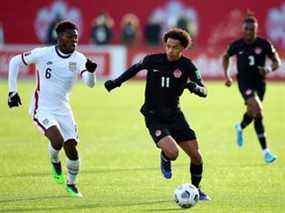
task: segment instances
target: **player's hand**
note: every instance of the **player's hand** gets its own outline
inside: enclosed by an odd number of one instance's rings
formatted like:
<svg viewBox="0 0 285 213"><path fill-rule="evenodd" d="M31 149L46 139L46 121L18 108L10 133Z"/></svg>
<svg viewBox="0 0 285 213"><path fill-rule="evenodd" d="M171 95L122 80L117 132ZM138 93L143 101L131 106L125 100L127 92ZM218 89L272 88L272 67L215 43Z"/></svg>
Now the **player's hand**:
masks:
<svg viewBox="0 0 285 213"><path fill-rule="evenodd" d="M97 64L89 59L90 58L87 58L87 62L86 62L85 66L88 72L94 73L97 67Z"/></svg>
<svg viewBox="0 0 285 213"><path fill-rule="evenodd" d="M119 86L122 85L115 80L107 80L104 84L105 87L108 91L109 92L115 88L117 87L121 87Z"/></svg>
<svg viewBox="0 0 285 213"><path fill-rule="evenodd" d="M207 97L207 89L203 86L201 86L194 82L190 81L191 82L188 82L186 86L190 92L195 94L201 97Z"/></svg>
<svg viewBox="0 0 285 213"><path fill-rule="evenodd" d="M194 82L191 81L187 83L187 87L191 93L193 93L197 87L197 84Z"/></svg>
<svg viewBox="0 0 285 213"><path fill-rule="evenodd" d="M258 66L259 71L262 76L266 76L267 74L271 72L270 68L266 67L264 67Z"/></svg>
<svg viewBox="0 0 285 213"><path fill-rule="evenodd" d="M226 86L229 87L231 86L233 81L231 77L227 77L225 83Z"/></svg>
<svg viewBox="0 0 285 213"><path fill-rule="evenodd" d="M20 97L17 92L9 92L8 97L8 104L9 108L21 106L19 105L22 105Z"/></svg>

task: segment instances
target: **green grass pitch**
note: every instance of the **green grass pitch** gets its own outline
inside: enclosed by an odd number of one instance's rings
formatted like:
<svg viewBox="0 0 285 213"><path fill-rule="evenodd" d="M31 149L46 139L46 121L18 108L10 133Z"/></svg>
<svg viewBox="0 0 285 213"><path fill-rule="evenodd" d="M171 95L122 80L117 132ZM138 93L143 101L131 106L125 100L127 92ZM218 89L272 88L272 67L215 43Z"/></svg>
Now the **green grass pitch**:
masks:
<svg viewBox="0 0 285 213"><path fill-rule="evenodd" d="M71 95L71 101L76 120L79 126L80 140L81 173L78 182L79 189L84 195L83 199L69 198L63 186L55 184L51 178L47 150L47 141L35 127L32 123L27 111L34 84L28 81L19 81L19 90L23 103L23 107L11 110L7 108L6 100L7 90L7 81L0 81L0 88L1 99L0 104L0 212L146 212L180 212L181 210L172 199L173 192L176 186L183 183L190 182L189 169L189 160L181 150L178 160L174 162L173 167L174 177L170 180L164 180L160 174L159 165L159 151L154 145L145 127L143 117L138 113L144 97L144 82L130 82L109 94L104 89L101 81L94 89L87 88L82 83L75 86ZM184 211L195 212L285 212L285 158L284 154L285 146L285 83L269 83L264 103L265 121L269 144L272 151L279 156L278 160L271 165L266 165L263 160L258 142L253 127L248 127L245 132L245 146L241 149L236 146L235 141L234 123L240 120L244 110L244 105L236 86L228 89L220 82L207 82L209 95L206 100L190 94L186 90L181 100L181 106L188 120L197 133L204 160L204 177L202 181L202 187L212 198L211 202L200 202L192 209ZM65 159L62 152L61 157Z"/></svg>

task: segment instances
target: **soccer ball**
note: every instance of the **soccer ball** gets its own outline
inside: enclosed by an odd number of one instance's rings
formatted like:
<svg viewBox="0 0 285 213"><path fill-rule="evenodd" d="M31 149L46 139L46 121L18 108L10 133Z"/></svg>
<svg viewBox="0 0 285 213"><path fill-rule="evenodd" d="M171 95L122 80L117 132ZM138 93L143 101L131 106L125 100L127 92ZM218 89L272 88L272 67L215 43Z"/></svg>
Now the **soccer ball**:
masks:
<svg viewBox="0 0 285 213"><path fill-rule="evenodd" d="M199 194L198 190L194 185L186 183L186 184L179 185L176 189L174 193L174 199L177 204L182 208L189 208L195 206L196 204L199 200Z"/></svg>

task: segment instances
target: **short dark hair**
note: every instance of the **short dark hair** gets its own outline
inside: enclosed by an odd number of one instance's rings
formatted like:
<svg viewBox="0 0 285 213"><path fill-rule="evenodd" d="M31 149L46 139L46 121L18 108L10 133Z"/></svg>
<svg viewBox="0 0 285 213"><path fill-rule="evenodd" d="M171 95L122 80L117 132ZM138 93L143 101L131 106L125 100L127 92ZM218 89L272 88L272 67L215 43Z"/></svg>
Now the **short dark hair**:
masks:
<svg viewBox="0 0 285 213"><path fill-rule="evenodd" d="M168 39L169 38L177 40L179 40L181 44L184 48L188 48L192 43L192 40L189 34L189 33L182 29L176 28L172 28L163 35L163 42L166 43Z"/></svg>
<svg viewBox="0 0 285 213"><path fill-rule="evenodd" d="M248 10L247 11L244 19L244 23L250 23L257 24L258 23L257 19L252 11Z"/></svg>
<svg viewBox="0 0 285 213"><path fill-rule="evenodd" d="M64 21L60 22L57 24L55 29L57 34L58 35L63 32L65 32L67 30L78 30L77 26L76 25L76 24L70 21Z"/></svg>

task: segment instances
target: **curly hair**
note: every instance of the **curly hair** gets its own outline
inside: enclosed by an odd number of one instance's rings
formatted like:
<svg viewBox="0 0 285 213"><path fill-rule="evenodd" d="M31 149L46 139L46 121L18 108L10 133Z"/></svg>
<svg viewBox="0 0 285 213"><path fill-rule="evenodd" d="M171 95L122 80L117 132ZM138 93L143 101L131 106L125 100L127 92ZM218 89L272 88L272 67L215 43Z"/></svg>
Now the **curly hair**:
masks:
<svg viewBox="0 0 285 213"><path fill-rule="evenodd" d="M189 48L191 46L192 42L192 40L189 34L189 33L184 30L177 28L172 28L163 35L162 39L165 44L169 38L177 40L179 40L181 44L184 48Z"/></svg>

